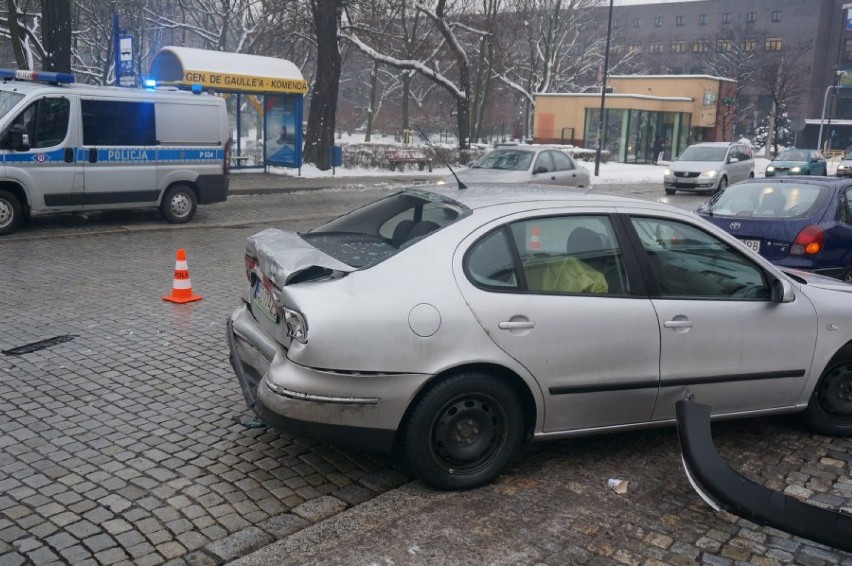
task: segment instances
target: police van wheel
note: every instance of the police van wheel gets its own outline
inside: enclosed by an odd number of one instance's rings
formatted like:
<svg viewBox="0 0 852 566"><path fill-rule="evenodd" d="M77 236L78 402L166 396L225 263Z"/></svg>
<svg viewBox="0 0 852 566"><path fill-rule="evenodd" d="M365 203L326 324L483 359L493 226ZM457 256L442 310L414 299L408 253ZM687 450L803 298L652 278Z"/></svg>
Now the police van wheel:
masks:
<svg viewBox="0 0 852 566"><path fill-rule="evenodd" d="M185 185L175 185L167 190L163 198L161 205L161 212L170 223L185 223L190 221L193 217L197 208L197 200L194 191L189 187Z"/></svg>
<svg viewBox="0 0 852 566"><path fill-rule="evenodd" d="M11 193L5 190L0 190L0 236L14 232L20 223L22 216L22 212L21 205L17 197Z"/></svg>

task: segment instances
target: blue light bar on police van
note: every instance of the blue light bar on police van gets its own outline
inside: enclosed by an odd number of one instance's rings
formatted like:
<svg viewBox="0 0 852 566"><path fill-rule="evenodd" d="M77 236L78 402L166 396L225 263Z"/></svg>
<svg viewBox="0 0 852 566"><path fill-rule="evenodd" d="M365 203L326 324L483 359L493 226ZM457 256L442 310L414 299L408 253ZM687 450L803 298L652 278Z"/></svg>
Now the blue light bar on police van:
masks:
<svg viewBox="0 0 852 566"><path fill-rule="evenodd" d="M52 72L23 70L0 69L0 79L10 79L38 81L53 83L72 83L76 81L73 74Z"/></svg>

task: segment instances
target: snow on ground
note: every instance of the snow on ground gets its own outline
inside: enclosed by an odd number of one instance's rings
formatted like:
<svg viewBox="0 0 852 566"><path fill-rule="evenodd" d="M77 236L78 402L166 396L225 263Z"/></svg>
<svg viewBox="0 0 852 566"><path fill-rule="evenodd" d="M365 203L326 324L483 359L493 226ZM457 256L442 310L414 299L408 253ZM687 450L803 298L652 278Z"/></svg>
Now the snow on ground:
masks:
<svg viewBox="0 0 852 566"><path fill-rule="evenodd" d="M594 162L579 162L579 164L590 171L593 185L604 184L656 183L662 184L664 171L670 164L666 162L661 162L657 165L643 164L632 164L611 162L600 164L599 176L595 177L594 172L595 166ZM301 176L310 178L333 177L363 177L400 176L400 171L374 168L347 168L341 167L326 171L321 171L311 164L305 164L301 170ZM769 161L764 158L755 158L755 177L763 177L764 170ZM271 167L269 173L291 176L297 176L299 171L292 169ZM436 178L451 174L446 167L434 167L432 173ZM428 172L420 172L413 166L406 169L406 173L423 174L427 176ZM829 174L834 173L830 163L829 168Z"/></svg>

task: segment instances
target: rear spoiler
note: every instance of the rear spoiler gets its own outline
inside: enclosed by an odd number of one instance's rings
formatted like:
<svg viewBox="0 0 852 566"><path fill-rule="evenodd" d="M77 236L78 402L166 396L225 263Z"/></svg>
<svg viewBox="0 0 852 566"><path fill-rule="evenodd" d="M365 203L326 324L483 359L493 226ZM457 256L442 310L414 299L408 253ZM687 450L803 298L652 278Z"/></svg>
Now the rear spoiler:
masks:
<svg viewBox="0 0 852 566"><path fill-rule="evenodd" d="M710 425L711 407L691 400L681 400L676 403L676 416L684 470L693 488L703 500L716 510L724 510L763 526L768 526L847 552L852 552L852 514L813 506L781 492L773 490L752 481L734 471L722 460L713 443Z"/></svg>

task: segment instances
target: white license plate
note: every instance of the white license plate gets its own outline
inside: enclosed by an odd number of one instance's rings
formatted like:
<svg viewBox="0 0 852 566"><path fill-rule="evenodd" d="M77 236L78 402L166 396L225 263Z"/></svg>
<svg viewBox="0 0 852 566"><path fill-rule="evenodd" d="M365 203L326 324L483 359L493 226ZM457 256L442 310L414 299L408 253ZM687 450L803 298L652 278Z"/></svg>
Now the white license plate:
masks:
<svg viewBox="0 0 852 566"><path fill-rule="evenodd" d="M760 240L753 240L743 239L740 241L753 251L759 254L760 248Z"/></svg>
<svg viewBox="0 0 852 566"><path fill-rule="evenodd" d="M253 293L253 303L259 306L264 315L274 322L278 322L277 308L276 308L272 294L268 291L261 281L257 281Z"/></svg>
<svg viewBox="0 0 852 566"><path fill-rule="evenodd" d="M679 177L678 182L685 184L695 184L696 180L697 179L689 178L680 178Z"/></svg>

